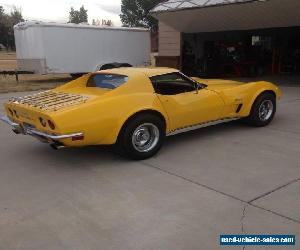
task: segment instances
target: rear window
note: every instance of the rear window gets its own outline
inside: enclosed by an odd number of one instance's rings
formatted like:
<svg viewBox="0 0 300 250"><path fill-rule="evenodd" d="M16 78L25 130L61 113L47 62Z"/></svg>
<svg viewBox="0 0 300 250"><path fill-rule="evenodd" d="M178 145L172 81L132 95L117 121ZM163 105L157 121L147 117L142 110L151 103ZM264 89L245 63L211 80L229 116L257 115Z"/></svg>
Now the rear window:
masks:
<svg viewBox="0 0 300 250"><path fill-rule="evenodd" d="M114 89L120 86L128 81L128 77L123 75L109 74L95 74L90 77L87 83L87 87L94 87L110 89Z"/></svg>

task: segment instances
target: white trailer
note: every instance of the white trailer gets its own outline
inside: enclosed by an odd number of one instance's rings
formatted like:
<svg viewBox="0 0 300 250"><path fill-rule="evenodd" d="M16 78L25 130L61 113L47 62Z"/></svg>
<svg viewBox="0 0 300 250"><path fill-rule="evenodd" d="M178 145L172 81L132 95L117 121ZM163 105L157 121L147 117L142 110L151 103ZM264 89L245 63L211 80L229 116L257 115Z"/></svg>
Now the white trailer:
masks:
<svg viewBox="0 0 300 250"><path fill-rule="evenodd" d="M141 28L107 27L103 27L79 24L65 24L38 22L23 22L14 26L14 31L16 47L18 70L23 71L30 71L41 74L56 73L62 73L77 74L91 72L105 68L110 67L112 63L128 64L135 66L149 65L150 61L150 34L149 30Z"/></svg>

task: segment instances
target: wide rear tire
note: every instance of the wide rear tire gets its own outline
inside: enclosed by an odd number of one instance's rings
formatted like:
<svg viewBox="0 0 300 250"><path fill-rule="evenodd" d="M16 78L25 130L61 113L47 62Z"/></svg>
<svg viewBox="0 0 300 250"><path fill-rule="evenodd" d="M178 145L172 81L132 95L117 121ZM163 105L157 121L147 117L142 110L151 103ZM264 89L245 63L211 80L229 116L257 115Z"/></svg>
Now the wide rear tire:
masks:
<svg viewBox="0 0 300 250"><path fill-rule="evenodd" d="M136 116L131 119L125 124L120 133L118 138L117 145L118 152L124 156L136 160L142 160L151 157L157 153L161 147L163 143L165 136L165 123L161 118L156 115L149 113L144 113Z"/></svg>

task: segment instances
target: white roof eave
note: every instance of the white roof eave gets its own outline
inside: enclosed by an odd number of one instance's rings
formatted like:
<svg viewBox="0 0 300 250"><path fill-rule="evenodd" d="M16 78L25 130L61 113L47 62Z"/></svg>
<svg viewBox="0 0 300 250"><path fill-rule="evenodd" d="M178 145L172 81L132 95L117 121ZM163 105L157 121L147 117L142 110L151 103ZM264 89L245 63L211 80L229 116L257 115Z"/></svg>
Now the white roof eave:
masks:
<svg viewBox="0 0 300 250"><path fill-rule="evenodd" d="M172 11L176 11L190 9L203 8L220 6L236 4L244 4L246 3L259 1L261 2L266 1L270 1L268 0L170 0L166 2L163 2L159 4L151 10L151 13L168 12Z"/></svg>
<svg viewBox="0 0 300 250"><path fill-rule="evenodd" d="M177 9L172 9L155 11L159 6L176 0L171 0L157 6L151 13L153 17L181 32L187 33L210 32L245 30L252 30L270 28L283 27L300 26L300 17L299 13L300 5L300 0L269 0L265 1L257 0L239 1L229 4L207 5L202 7L184 8L177 7ZM194 2L196 0L190 0Z"/></svg>

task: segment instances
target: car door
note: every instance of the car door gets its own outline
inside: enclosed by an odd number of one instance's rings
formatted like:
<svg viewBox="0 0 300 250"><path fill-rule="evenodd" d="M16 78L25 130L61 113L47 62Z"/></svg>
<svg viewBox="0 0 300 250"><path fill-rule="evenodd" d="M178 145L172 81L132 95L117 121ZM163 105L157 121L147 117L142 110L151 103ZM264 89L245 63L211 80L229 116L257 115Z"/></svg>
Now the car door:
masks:
<svg viewBox="0 0 300 250"><path fill-rule="evenodd" d="M174 130L203 123L220 119L224 105L223 101L218 94L213 91L203 88L196 90L195 86L195 82L178 72L168 74L161 76L157 76L151 79L154 85L155 90L160 100L168 115L170 122L170 130ZM182 83L186 87L176 87ZM172 85L173 81L177 85ZM169 86L170 90L168 93L168 87ZM187 87L189 83L190 87ZM174 92L173 90L177 88Z"/></svg>

